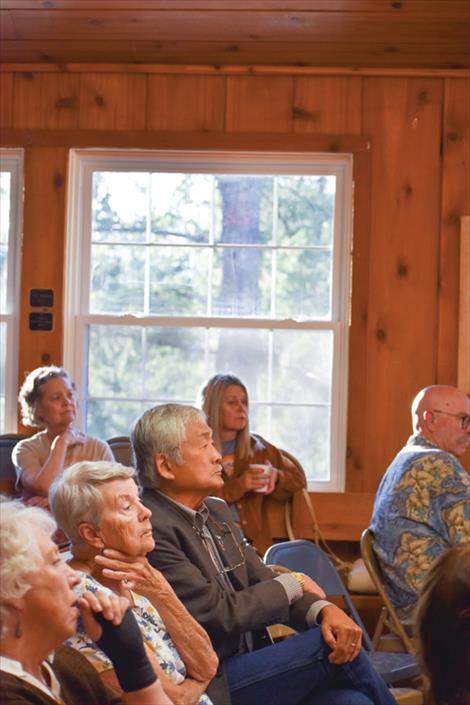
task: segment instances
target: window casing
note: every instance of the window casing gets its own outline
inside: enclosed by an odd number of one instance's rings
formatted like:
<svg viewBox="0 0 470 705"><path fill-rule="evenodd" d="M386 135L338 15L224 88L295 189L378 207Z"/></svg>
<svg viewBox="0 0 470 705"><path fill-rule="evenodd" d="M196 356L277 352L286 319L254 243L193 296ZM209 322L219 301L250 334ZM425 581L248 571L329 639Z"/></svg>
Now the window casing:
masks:
<svg viewBox="0 0 470 705"><path fill-rule="evenodd" d="M246 383L250 394L250 428L298 456L306 469L310 490L340 491L344 484L352 185L352 159L350 155L266 153L73 150L71 154L68 205L64 362L74 375L82 401L81 424L91 432L108 437L128 432L129 422L152 404L168 401L194 403L199 386L215 372L233 371ZM334 184L330 225L326 219L321 228L331 229L331 237L320 230L313 245L301 226L293 236L287 232L292 218L292 203L281 194L311 182L313 186ZM269 207L259 215L257 228L270 230L267 239L237 241L245 220L238 209L230 221L230 206L235 197L222 195L231 180L247 190L242 199L252 200L252 191L268 180ZM172 181L180 178L178 189L184 191L181 175L188 175L190 195L183 206L176 206L165 193ZM254 262L258 272L257 297L240 284L240 278ZM295 288L298 271L308 272L311 261L313 271ZM219 294L226 292L232 273L237 284L228 296ZM135 212L128 228L127 202ZM234 216L239 228L229 233ZM204 225L191 231L192 220ZM130 174L127 189L120 182ZM322 284L325 270L330 278Z"/></svg>
<svg viewBox="0 0 470 705"><path fill-rule="evenodd" d="M13 432L17 431L18 358L18 326L19 304L20 264L22 221L23 175L23 149L0 149L1 192L0 215L0 382L0 433Z"/></svg>

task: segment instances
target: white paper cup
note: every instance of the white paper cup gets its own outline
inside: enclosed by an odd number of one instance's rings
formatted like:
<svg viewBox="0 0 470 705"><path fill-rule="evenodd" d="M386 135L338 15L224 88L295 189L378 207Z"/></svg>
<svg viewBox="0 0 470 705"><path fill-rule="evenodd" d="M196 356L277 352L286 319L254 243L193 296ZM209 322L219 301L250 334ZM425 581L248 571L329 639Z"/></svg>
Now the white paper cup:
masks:
<svg viewBox="0 0 470 705"><path fill-rule="evenodd" d="M250 464L250 468L255 468L263 471L259 475L259 479L265 482L264 486L258 488L253 490L254 492L263 493L267 491L269 483L273 470L272 465L266 464Z"/></svg>

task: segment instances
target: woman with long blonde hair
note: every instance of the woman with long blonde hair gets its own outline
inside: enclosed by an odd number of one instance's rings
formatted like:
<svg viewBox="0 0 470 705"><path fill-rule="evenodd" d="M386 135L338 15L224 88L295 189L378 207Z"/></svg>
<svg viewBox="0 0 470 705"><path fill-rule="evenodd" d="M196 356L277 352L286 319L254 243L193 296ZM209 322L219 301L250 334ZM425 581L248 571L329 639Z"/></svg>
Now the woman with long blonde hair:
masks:
<svg viewBox="0 0 470 705"><path fill-rule="evenodd" d="M249 401L247 389L240 379L230 374L217 374L208 380L201 392L202 398L201 404L213 433L214 444L222 455L224 471L224 486L219 494L231 507L232 513L246 537L250 539L259 553L263 554L276 538L271 532L268 518L270 507L274 509L296 492L307 486L303 472L274 446L257 434L250 432L248 412Z"/></svg>

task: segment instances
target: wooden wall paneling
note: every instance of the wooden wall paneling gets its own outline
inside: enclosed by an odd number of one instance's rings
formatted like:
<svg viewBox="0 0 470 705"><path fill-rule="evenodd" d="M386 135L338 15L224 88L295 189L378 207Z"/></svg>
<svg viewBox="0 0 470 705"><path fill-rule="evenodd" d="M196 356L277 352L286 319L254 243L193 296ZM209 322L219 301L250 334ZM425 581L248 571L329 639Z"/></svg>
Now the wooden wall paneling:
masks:
<svg viewBox="0 0 470 705"><path fill-rule="evenodd" d="M460 218L464 215L470 215L470 79L445 79L444 112L442 132L443 160L440 255L439 322L438 339L437 382L444 384L457 384L458 317L459 313L459 248Z"/></svg>
<svg viewBox="0 0 470 705"><path fill-rule="evenodd" d="M460 266L459 289L459 319L458 372L458 387L470 395L470 215L461 218L460 237Z"/></svg>
<svg viewBox="0 0 470 705"><path fill-rule="evenodd" d="M147 115L146 126L148 130L209 131L223 131L225 114L225 78L221 76L154 75L150 75L148 79L148 86Z"/></svg>
<svg viewBox="0 0 470 705"><path fill-rule="evenodd" d="M438 258L439 248L440 169L440 141L442 94L442 81L438 79L366 79L363 94L363 131L372 137L371 237L370 249L367 366L367 401L364 418L366 443L364 460L366 483L363 490L374 491L388 463L407 438L410 431L409 405L416 392L436 379Z"/></svg>
<svg viewBox="0 0 470 705"><path fill-rule="evenodd" d="M293 107L294 131L300 133L308 133L315 132L335 134L335 133L360 134L362 117L362 84L360 78L338 77L315 77L294 77L294 102Z"/></svg>
<svg viewBox="0 0 470 705"><path fill-rule="evenodd" d="M385 67L406 69L411 73L410 66L419 69L468 69L468 61L462 61L463 47L451 39L439 41L439 46L432 44L418 45L414 42L400 43L399 48L386 41L374 43L371 47L370 42L346 41L333 45L328 41L319 42L303 41L268 41L264 42L216 40L212 41L142 40L135 41L111 40L103 41L95 37L86 40L40 39L4 40L0 42L0 61L7 63L52 63L66 65L77 63L128 64L208 65L212 67L234 66L281 66L285 68L308 67L346 67L352 71L357 68L375 67L380 70Z"/></svg>
<svg viewBox="0 0 470 705"><path fill-rule="evenodd" d="M375 493L351 493L309 493L323 537L329 540L340 540L359 541L362 532L368 525L372 510ZM309 513L306 509L302 514L300 520L295 519L299 526L299 538L314 538L314 531Z"/></svg>
<svg viewBox="0 0 470 705"><path fill-rule="evenodd" d="M458 387L470 395L470 215L461 218L460 237L460 265L459 288L459 325L458 348L458 368L457 383ZM470 470L470 447L468 447L466 453L462 456L459 459L464 467Z"/></svg>
<svg viewBox="0 0 470 705"><path fill-rule="evenodd" d="M292 77L264 77L254 76L233 77L229 76L227 80L226 123L226 132L273 132L286 133L292 131L293 123L292 111L293 101L293 89L294 85Z"/></svg>
<svg viewBox="0 0 470 705"><path fill-rule="evenodd" d="M0 30L2 41L6 40L13 41L18 38L18 33L15 29L12 13L8 11L2 11L2 14L0 26Z"/></svg>
<svg viewBox="0 0 470 705"><path fill-rule="evenodd" d="M369 140L360 135L286 134L279 137L279 133L263 132L246 133L167 131L128 130L51 130L2 128L0 140L3 146L72 147L89 147L119 149L139 148L144 149L171 149L175 150L196 149L212 150L217 149L281 151L297 152L301 154L308 152L354 152L367 150Z"/></svg>
<svg viewBox="0 0 470 705"><path fill-rule="evenodd" d="M12 108L13 86L13 73L9 72L10 73L0 73L0 127L12 127Z"/></svg>
<svg viewBox="0 0 470 705"><path fill-rule="evenodd" d="M24 205L19 346L19 382L23 381L25 372L45 364L62 364L63 272L65 237L65 202L67 155L67 149L49 148L28 148L25 152ZM29 293L31 288L51 288L54 292L54 327L52 331L29 331L29 313L40 309L32 309L29 304Z"/></svg>
<svg viewBox="0 0 470 705"><path fill-rule="evenodd" d="M299 10L295 12L280 12L278 8L265 7L260 11L237 12L234 6L222 9L211 7L209 11L189 7L182 13L181 8L167 7L163 12L141 9L137 12L130 6L117 12L97 8L93 10L70 9L66 11L58 11L54 8L37 7L29 10L13 10L8 13L13 21L12 27L7 27L6 38L39 39L62 38L66 41L74 39L138 41L143 40L163 41L216 40L235 41L239 40L280 41L281 37L293 42L306 42L325 41L325 36L333 45L346 39L370 43L371 35L376 42L418 42L422 44L434 44L438 35L461 44L469 39L467 26L468 12L452 13L401 13L389 6L388 11L377 11L377 4L374 12L355 10L348 13L344 9L324 12Z"/></svg>
<svg viewBox="0 0 470 705"><path fill-rule="evenodd" d="M372 441L366 437L365 414L367 395L368 320L369 290L370 244L371 230L370 226L371 212L371 152L355 152L353 165L354 191L354 212L352 253L351 314L349 337L348 400L346 466L346 479L345 488L347 492L360 492L369 485L367 481L366 450L367 444Z"/></svg>
<svg viewBox="0 0 470 705"><path fill-rule="evenodd" d="M119 73L100 74L92 73L82 73L80 85L80 105L79 126L83 129L141 130L145 128L146 114L146 99L147 79L146 75Z"/></svg>
<svg viewBox="0 0 470 705"><path fill-rule="evenodd" d="M78 127L79 88L79 76L65 73L47 73L23 72L14 74L14 111L15 127L22 128L72 129Z"/></svg>

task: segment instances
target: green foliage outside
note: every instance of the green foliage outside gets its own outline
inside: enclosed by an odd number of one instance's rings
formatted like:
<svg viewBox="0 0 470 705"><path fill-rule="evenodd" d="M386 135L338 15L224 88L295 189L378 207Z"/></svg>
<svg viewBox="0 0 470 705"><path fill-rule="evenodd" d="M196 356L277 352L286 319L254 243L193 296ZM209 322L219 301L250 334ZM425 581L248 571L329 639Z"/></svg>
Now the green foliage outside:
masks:
<svg viewBox="0 0 470 705"><path fill-rule="evenodd" d="M334 177L119 173L94 173L90 313L125 314L283 318L328 321L331 315ZM89 335L87 419L89 432L104 438L128 433L130 423L149 405L170 400L193 403L204 379L218 371L231 371L245 380L252 398L252 428L299 457L313 479L327 476L329 471L329 427L332 359L332 331L234 329L172 326L166 327L113 326L90 325Z"/></svg>

